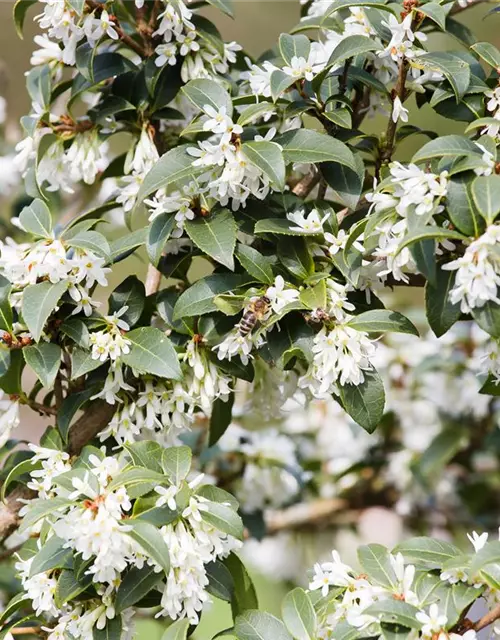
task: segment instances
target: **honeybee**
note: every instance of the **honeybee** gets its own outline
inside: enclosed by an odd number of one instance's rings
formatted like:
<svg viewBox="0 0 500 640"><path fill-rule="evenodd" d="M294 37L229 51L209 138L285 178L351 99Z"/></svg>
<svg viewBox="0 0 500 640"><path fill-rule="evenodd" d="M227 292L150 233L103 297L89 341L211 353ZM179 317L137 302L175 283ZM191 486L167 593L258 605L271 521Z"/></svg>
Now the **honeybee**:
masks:
<svg viewBox="0 0 500 640"><path fill-rule="evenodd" d="M238 325L238 331L241 336L246 336L260 323L265 319L268 313L271 300L266 296L262 296L250 302L250 303L245 310L242 318Z"/></svg>

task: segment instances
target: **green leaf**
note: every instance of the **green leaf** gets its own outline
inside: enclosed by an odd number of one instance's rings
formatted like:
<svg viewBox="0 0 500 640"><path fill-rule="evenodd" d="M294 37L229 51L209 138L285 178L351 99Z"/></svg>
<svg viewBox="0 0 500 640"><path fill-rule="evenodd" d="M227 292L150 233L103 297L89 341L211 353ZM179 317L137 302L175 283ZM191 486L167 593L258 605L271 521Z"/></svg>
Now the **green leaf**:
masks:
<svg viewBox="0 0 500 640"><path fill-rule="evenodd" d="M176 352L170 341L163 332L156 328L152 327L141 327L131 331L126 334L127 339L131 341L130 353L121 355L124 363L140 373L149 373L163 378L176 379L181 379L182 375Z"/></svg>
<svg viewBox="0 0 500 640"><path fill-rule="evenodd" d="M431 239L426 239L412 244L410 248L410 252L418 270L421 274L425 276L426 280L434 284L436 281L437 266L436 265L436 248L435 241Z"/></svg>
<svg viewBox="0 0 500 640"><path fill-rule="evenodd" d="M309 57L311 46L309 39L303 35L290 35L286 33L282 33L279 37L279 49L283 59L287 65L292 65L292 57L303 58L307 61Z"/></svg>
<svg viewBox="0 0 500 640"><path fill-rule="evenodd" d="M439 240L444 239L454 239L462 241L467 239L464 235L454 230L432 226L428 226L415 229L405 236L403 240L400 244L396 253L400 253L404 248L422 240L431 239L435 239Z"/></svg>
<svg viewBox="0 0 500 640"><path fill-rule="evenodd" d="M45 282L27 286L23 293L22 304L22 315L27 326L35 341L39 341L47 320L57 305L61 297L68 288L68 281L62 281L56 284Z"/></svg>
<svg viewBox="0 0 500 640"><path fill-rule="evenodd" d="M78 233L66 241L66 245L86 251L90 251L106 260L109 260L111 252L110 247L104 235L96 231L91 230Z"/></svg>
<svg viewBox="0 0 500 640"><path fill-rule="evenodd" d="M220 560L215 560L205 566L209 583L206 588L211 595L227 602L231 602L234 596L234 583L232 575L225 565Z"/></svg>
<svg viewBox="0 0 500 640"><path fill-rule="evenodd" d="M214 303L214 297L220 294L227 293L239 287L248 282L248 277L234 274L216 274L201 279L196 282L181 294L174 308L173 320L178 320L184 317L190 317L197 316L217 311L217 307Z"/></svg>
<svg viewBox="0 0 500 640"><path fill-rule="evenodd" d="M287 219L279 218L266 218L256 221L254 232L257 234L266 233L273 233L278 235L297 236L312 236L309 232L290 229L295 224Z"/></svg>
<svg viewBox="0 0 500 640"><path fill-rule="evenodd" d="M246 158L254 165L263 172L268 179L275 190L283 191L285 187L286 168L282 150L279 145L274 142L263 140L261 141L253 141L244 143L241 149Z"/></svg>
<svg viewBox="0 0 500 640"><path fill-rule="evenodd" d="M247 245L238 244L236 248L236 252L235 254L243 269L259 282L267 284L272 284L274 281L274 277L272 269L273 258L265 256L255 249Z"/></svg>
<svg viewBox="0 0 500 640"><path fill-rule="evenodd" d="M20 592L11 599L7 604L2 607L2 611L0 615L0 625L3 627L7 620L17 611L22 608L27 607L31 608L31 600L26 593Z"/></svg>
<svg viewBox="0 0 500 640"><path fill-rule="evenodd" d="M238 118L237 123L242 126L248 125L261 118L265 115L269 113L274 111L274 107L267 102L263 101L255 104L251 104L243 110Z"/></svg>
<svg viewBox="0 0 500 640"><path fill-rule="evenodd" d="M61 332L67 336L79 346L86 349L90 344L90 335L86 324L79 318L70 317L70 318L64 321L60 327Z"/></svg>
<svg viewBox="0 0 500 640"><path fill-rule="evenodd" d="M350 168L356 171L356 163L352 153L345 144L327 135L308 129L298 129L289 131L278 137L275 141L283 147L283 156L286 164L295 163L310 163L335 162Z"/></svg>
<svg viewBox="0 0 500 640"><path fill-rule="evenodd" d="M133 567L128 571L120 584L116 594L115 605L116 612L120 613L135 604L150 592L157 585L161 578L161 574L155 572L154 568L147 565L140 569Z"/></svg>
<svg viewBox="0 0 500 640"><path fill-rule="evenodd" d="M398 312L384 309L375 309L356 315L347 324L358 331L371 332L382 332L387 331L392 332L405 333L418 336L418 330L409 319Z"/></svg>
<svg viewBox="0 0 500 640"><path fill-rule="evenodd" d="M169 550L159 530L153 525L147 522L141 521L134 519L127 519L126 526L132 529L123 531L139 544L148 556L152 558L164 571L168 575L170 568Z"/></svg>
<svg viewBox="0 0 500 640"><path fill-rule="evenodd" d="M472 197L470 184L465 178L457 177L448 181L446 198L447 208L447 212L451 221L458 231L470 237L476 237L481 234L484 228L484 222L476 208Z"/></svg>
<svg viewBox="0 0 500 640"><path fill-rule="evenodd" d="M225 432L231 423L232 417L232 412L234 401L234 392L232 392L226 401L220 398L215 400L212 407L212 413L210 418L209 437L209 447L215 445Z"/></svg>
<svg viewBox="0 0 500 640"><path fill-rule="evenodd" d="M359 561L365 573L376 583L388 589L392 590L396 588L398 584L398 580L390 561L388 550L383 545L377 544L362 545L358 549L358 555Z"/></svg>
<svg viewBox="0 0 500 640"><path fill-rule="evenodd" d="M444 270L439 267L436 274L436 283L427 282L425 289L426 313L428 322L432 330L437 337L444 335L459 319L461 314L460 307L460 303L452 304L449 298L449 293L454 286L456 273L453 271Z"/></svg>
<svg viewBox="0 0 500 640"><path fill-rule="evenodd" d="M17 0L14 6L13 13L14 21L16 29L17 34L20 39L23 39L23 28L26 15L29 8L35 4L36 4L36 0Z"/></svg>
<svg viewBox="0 0 500 640"><path fill-rule="evenodd" d="M204 505L206 508L199 512L203 520L217 529L235 537L241 540L243 536L243 524L239 515L231 507L221 503L213 502L209 502Z"/></svg>
<svg viewBox="0 0 500 640"><path fill-rule="evenodd" d="M194 323L191 319L183 318L177 321L173 321L173 313L175 304L177 301L179 296L176 291L167 289L160 292L159 293L156 298L156 305L158 314L169 327L175 331L182 334L191 336L195 333L194 328Z"/></svg>
<svg viewBox="0 0 500 640"><path fill-rule="evenodd" d="M163 155L154 165L151 170L147 173L138 193L136 201L140 204L147 196L161 188L165 188L181 180L201 172L197 168L192 166L193 158L185 150L193 145L182 145L172 149Z"/></svg>
<svg viewBox="0 0 500 640"><path fill-rule="evenodd" d="M109 262L114 263L118 262L127 257L146 242L148 229L145 227L120 237L110 243L111 258Z"/></svg>
<svg viewBox="0 0 500 640"><path fill-rule="evenodd" d="M5 376L9 369L11 361L11 357L9 349L5 347L0 344L0 377Z"/></svg>
<svg viewBox="0 0 500 640"><path fill-rule="evenodd" d="M176 621L168 627L163 636L162 635L162 640L186 640L188 631L190 626L190 621L186 619L182 619Z"/></svg>
<svg viewBox="0 0 500 640"><path fill-rule="evenodd" d="M2 348L2 353L6 355L2 358L2 363L3 369L7 369L5 373L0 377L0 387L6 394L18 394L22 391L21 386L21 377L24 364L24 359L21 350L9 351L5 352Z"/></svg>
<svg viewBox="0 0 500 640"><path fill-rule="evenodd" d="M164 247L174 228L176 223L174 214L170 213L162 213L155 218L151 223L148 229L148 235L146 243L146 248L148 256L152 264L157 266L161 258Z"/></svg>
<svg viewBox="0 0 500 640"><path fill-rule="evenodd" d="M12 285L8 279L1 275L0 276L0 329L10 332L12 328L13 317L12 308L10 301L10 296Z"/></svg>
<svg viewBox="0 0 500 640"><path fill-rule="evenodd" d="M292 640L292 638L281 621L274 616L266 612L255 610L248 610L236 617L234 630L234 634L238 640Z"/></svg>
<svg viewBox="0 0 500 640"><path fill-rule="evenodd" d="M251 579L244 565L240 559L236 554L232 553L223 560L223 564L228 568L232 576L234 584L234 596L231 605L232 612L234 617L245 610L258 608L258 601L255 588Z"/></svg>
<svg viewBox="0 0 500 640"><path fill-rule="evenodd" d="M13 482L25 475L41 468L41 463L33 463L31 456L30 458L21 461L11 469L2 484L1 491L1 498L3 502L7 494L7 490Z"/></svg>
<svg viewBox="0 0 500 640"><path fill-rule="evenodd" d="M419 56L419 65L421 64L425 70L429 70L441 72L446 78L451 85L458 103L460 99L468 89L470 82L470 69L469 64L456 55L445 52L433 52ZM444 11L440 5L435 5L438 6L444 14ZM436 141L440 140L441 138L437 138ZM429 3L424 6L428 7Z"/></svg>
<svg viewBox="0 0 500 640"><path fill-rule="evenodd" d="M161 473L164 471L161 463L162 454L164 450L157 442L145 440L147 441L140 441L125 445L125 447L133 461L134 465L141 466L148 469Z"/></svg>
<svg viewBox="0 0 500 640"><path fill-rule="evenodd" d="M73 550L64 546L66 541L54 536L46 542L34 557L30 566L30 578L40 573L55 569L68 568L72 567L72 562Z"/></svg>
<svg viewBox="0 0 500 640"><path fill-rule="evenodd" d="M230 17L234 18L234 7L233 0L206 0L208 4L209 4L217 8ZM167 640L165 637L163 640Z"/></svg>
<svg viewBox="0 0 500 640"><path fill-rule="evenodd" d="M417 620L416 615L420 609L410 604L400 600L386 599L388 600L379 601L371 605L363 611L368 615L376 616L380 621L397 624L414 629L420 629L421 623Z"/></svg>
<svg viewBox="0 0 500 640"><path fill-rule="evenodd" d="M325 18L331 15L335 12L345 8L361 6L364 7L372 7L393 13L393 9L389 6L387 6L387 0L335 0L328 8L325 13Z"/></svg>
<svg viewBox="0 0 500 640"><path fill-rule="evenodd" d="M212 107L217 111L225 107L227 116L232 116L233 107L230 94L217 81L206 79L195 79L187 83L182 89L182 91L194 105L203 111L207 105Z"/></svg>
<svg viewBox="0 0 500 640"><path fill-rule="evenodd" d="M292 238L280 238L277 250L279 260L290 273L302 280L304 280L314 273L314 261L310 251L310 245L303 237L296 237Z"/></svg>
<svg viewBox="0 0 500 640"><path fill-rule="evenodd" d="M89 587L92 583L92 575L88 574L84 575L81 579L77 579L74 571L66 569L63 569L58 579L56 590L54 597L56 606L60 607L67 602L74 599Z"/></svg>
<svg viewBox="0 0 500 640"><path fill-rule="evenodd" d="M436 2L428 2L419 6L418 12L423 14L428 17L439 26L441 30L446 31L446 18L447 16L444 7Z"/></svg>
<svg viewBox="0 0 500 640"><path fill-rule="evenodd" d="M297 81L293 76L291 76L278 69L277 69L272 72L270 81L271 95L274 102L276 102L278 99L284 92L287 89ZM269 106L265 103L260 103L261 106L266 106L269 111Z"/></svg>
<svg viewBox="0 0 500 640"><path fill-rule="evenodd" d="M236 243L236 237L237 227L232 214L226 208L216 213L212 213L209 217L200 217L190 220L185 220L185 231L196 246L206 254L229 269L234 271L234 259L233 255Z"/></svg>
<svg viewBox="0 0 500 640"><path fill-rule="evenodd" d="M96 394L98 390L94 387L91 387L79 392L67 395L58 411L56 421L59 432L66 443L73 418L77 412L92 396Z"/></svg>
<svg viewBox="0 0 500 640"><path fill-rule="evenodd" d="M162 473L140 466L138 467L128 467L116 476L109 484L109 490L113 490L120 487L133 488L140 487L146 485L156 485L161 484L166 481Z"/></svg>
<svg viewBox="0 0 500 640"><path fill-rule="evenodd" d="M479 42L474 44L470 47L475 53L492 67L496 70L496 69L500 68L500 51L492 43L486 42Z"/></svg>
<svg viewBox="0 0 500 640"><path fill-rule="evenodd" d="M318 309L325 309L327 302L327 292L325 280L321 280L313 287L304 288L300 293L300 300L304 306L311 310Z"/></svg>
<svg viewBox="0 0 500 640"><path fill-rule="evenodd" d="M36 199L28 206L23 208L23 209L19 215L19 221L24 229L35 236L47 239L52 239L52 220L50 211L45 203L40 199Z"/></svg>
<svg viewBox="0 0 500 640"><path fill-rule="evenodd" d="M369 433L372 433L378 425L384 415L385 395L382 381L377 371L364 371L364 381L359 385L347 384L340 387L340 396L345 409L352 418Z"/></svg>
<svg viewBox="0 0 500 640"><path fill-rule="evenodd" d="M139 320L144 309L145 301L145 291L144 284L135 276L129 276L113 291L109 299L109 313L111 314L119 311L124 307L128 307L126 311L120 318L133 327Z"/></svg>
<svg viewBox="0 0 500 640"><path fill-rule="evenodd" d="M33 370L44 387L50 387L53 385L61 363L62 350L58 345L50 343L39 343L41 344L29 346L23 349L23 354L27 363Z"/></svg>
<svg viewBox="0 0 500 640"><path fill-rule="evenodd" d="M464 156L469 154L482 155L481 149L473 142L464 136L454 135L447 135L432 140L421 147L417 153L412 157L412 162L417 163L426 161L435 158Z"/></svg>
<svg viewBox="0 0 500 640"><path fill-rule="evenodd" d="M348 59L372 51L380 50L380 44L378 44L373 40L367 37L359 35L351 35L344 38L334 49L328 61L328 66L339 66Z"/></svg>
<svg viewBox="0 0 500 640"><path fill-rule="evenodd" d="M496 541L489 542L474 555L471 564L471 573L473 576L480 570L487 565L500 562L500 542Z"/></svg>
<svg viewBox="0 0 500 640"><path fill-rule="evenodd" d="M396 546L392 553L402 553L406 563L411 563L431 569L440 568L447 561L461 554L460 549L454 545L445 541L427 537L414 537Z"/></svg>
<svg viewBox="0 0 500 640"><path fill-rule="evenodd" d="M99 630L95 625L93 631L93 640L120 640L122 636L122 619L119 615L112 619L108 619L104 628Z"/></svg>
<svg viewBox="0 0 500 640"><path fill-rule="evenodd" d="M172 484L179 486L183 480L185 480L191 468L192 456L191 449L187 446L180 446L176 447L170 447L163 450L161 460L161 465L164 472Z"/></svg>
<svg viewBox="0 0 500 640"><path fill-rule="evenodd" d="M479 176L472 182L471 191L474 202L479 212L484 218L488 225L492 224L496 217L500 211L500 176L495 174L487 176Z"/></svg>
<svg viewBox="0 0 500 640"><path fill-rule="evenodd" d="M500 338L500 306L496 303L492 301L488 301L481 307L476 307L471 310L471 314L479 326L491 336L495 338Z"/></svg>
<svg viewBox="0 0 500 640"><path fill-rule="evenodd" d="M287 594L284 599L282 605L282 617L286 627L295 640L314 640L316 637L316 625L317 623L315 611L309 596L302 588L296 588Z"/></svg>
<svg viewBox="0 0 500 640"><path fill-rule="evenodd" d="M75 347L71 354L71 379L74 380L98 368L104 364L101 361L92 357L92 352Z"/></svg>

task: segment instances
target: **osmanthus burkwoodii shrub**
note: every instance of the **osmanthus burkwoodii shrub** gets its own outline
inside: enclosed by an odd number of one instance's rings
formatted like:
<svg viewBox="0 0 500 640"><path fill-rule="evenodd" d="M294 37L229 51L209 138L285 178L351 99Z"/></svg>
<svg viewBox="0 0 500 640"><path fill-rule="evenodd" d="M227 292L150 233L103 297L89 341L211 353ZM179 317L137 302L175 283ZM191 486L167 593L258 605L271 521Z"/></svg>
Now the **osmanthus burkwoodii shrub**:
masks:
<svg viewBox="0 0 500 640"><path fill-rule="evenodd" d="M1 424L3 504L0 509L1 558L21 580L4 586L13 596L0 617L0 637L22 634L69 640L133 638L133 614L137 608L168 620L167 640L194 634L204 605L211 596L231 602L235 626L224 632L243 640L385 637L469 637L498 619L499 543L471 536L476 553L465 553L450 543L418 537L391 552L375 545L360 548L361 573L342 563L338 555L315 567L307 592L294 589L284 601L283 622L259 610L254 588L238 555L245 529L226 477L198 474L231 421L235 389L251 395L266 388L279 409L286 399L334 399L359 426L372 433L384 416L384 387L374 364L381 334L418 332L403 314L383 307L384 287L425 285L427 321L436 335L443 335L459 320L473 321L490 336L484 351L485 393L497 394L500 375L499 225L500 191L496 149L500 127L499 51L490 43L478 42L466 25L467 4L384 0L340 0L307 2L299 25L262 58L252 62L237 43L227 43L200 10L204 2L163 1L19 0L13 10L18 30L31 12L40 28L26 81L33 108L21 121L25 133L14 159L30 202L13 222L13 234L2 244L0 260L0 386L5 394ZM19 451L10 436L23 404L50 420L40 442ZM460 134L443 136L411 125L408 105L412 99L459 123ZM150 261L147 274L122 278L127 258L139 250ZM456 39L456 51L429 51L428 33L445 31ZM420 146L412 158L393 160L399 142L418 133ZM363 132L365 118L379 111L385 121L379 136ZM118 238L106 215L113 210L128 227ZM468 611L478 598L485 599L489 612L481 618ZM233 13L229 0L209 0L225 13ZM110 280L123 280L103 303Z"/></svg>

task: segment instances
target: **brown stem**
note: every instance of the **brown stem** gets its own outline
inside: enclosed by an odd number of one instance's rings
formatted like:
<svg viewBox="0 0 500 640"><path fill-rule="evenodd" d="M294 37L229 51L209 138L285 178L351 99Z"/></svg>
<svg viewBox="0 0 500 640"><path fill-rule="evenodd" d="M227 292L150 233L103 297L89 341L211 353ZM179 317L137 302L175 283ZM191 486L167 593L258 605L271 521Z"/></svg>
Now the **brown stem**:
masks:
<svg viewBox="0 0 500 640"><path fill-rule="evenodd" d="M16 627L10 630L11 635L15 636L16 635L35 635L40 634L41 630L43 629L39 626L33 626L29 627Z"/></svg>
<svg viewBox="0 0 500 640"><path fill-rule="evenodd" d="M474 630L479 631L484 628L488 626L500 618L500 604L486 614L475 623L473 627Z"/></svg>
<svg viewBox="0 0 500 640"><path fill-rule="evenodd" d="M109 422L115 411L115 407L102 400L95 400L77 421L73 424L69 433L69 443L66 451L72 456L79 455L83 447L97 435ZM0 505L0 541L4 540L15 531L19 524L19 512L23 505L23 501L30 500L36 497L36 493L25 486L19 486L11 492L4 503Z"/></svg>
<svg viewBox="0 0 500 640"><path fill-rule="evenodd" d="M120 39L132 49L142 57L147 57L148 55L145 49L131 37L127 34L124 31L121 27L118 20L114 16L114 27ZM103 4L94 0L86 0L86 3L89 8L93 10L103 10Z"/></svg>
<svg viewBox="0 0 500 640"><path fill-rule="evenodd" d="M394 123L393 116L393 111L391 111L387 128L385 145L380 155L380 162L385 163L390 162L394 150L395 142L395 136L397 128L397 121ZM405 58L400 62L397 83L393 93L393 103L397 96L403 103L405 96L405 84L408 67L409 66Z"/></svg>
<svg viewBox="0 0 500 640"><path fill-rule="evenodd" d="M271 512L266 515L266 531L268 535L273 535L282 531L296 530L308 528L313 528L330 523L333 516L344 510L346 505L345 500L335 499L319 499L309 503L304 503L298 504L283 510Z"/></svg>
<svg viewBox="0 0 500 640"><path fill-rule="evenodd" d="M151 295L158 292L160 286L162 274L154 265L150 264L148 267L145 286L145 291L147 296Z"/></svg>
<svg viewBox="0 0 500 640"><path fill-rule="evenodd" d="M28 397L24 402L24 400L20 401L25 405L28 406L35 411L41 414L50 415L57 415L57 409L54 407L50 407L38 402L30 400Z"/></svg>
<svg viewBox="0 0 500 640"><path fill-rule="evenodd" d="M316 173L309 174L303 178L293 187L292 192L299 197L304 198L308 195L320 180L320 176L318 172L314 172Z"/></svg>

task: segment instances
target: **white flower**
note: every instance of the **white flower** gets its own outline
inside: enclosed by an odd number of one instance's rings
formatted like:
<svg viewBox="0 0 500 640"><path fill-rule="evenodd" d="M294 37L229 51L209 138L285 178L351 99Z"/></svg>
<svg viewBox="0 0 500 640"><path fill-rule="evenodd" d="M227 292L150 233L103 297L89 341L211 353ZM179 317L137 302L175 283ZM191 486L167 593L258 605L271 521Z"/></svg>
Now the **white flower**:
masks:
<svg viewBox="0 0 500 640"><path fill-rule="evenodd" d="M484 547L487 542L488 538L488 533L484 532L480 535L475 531L473 531L472 534L467 534L468 539L472 544L476 553Z"/></svg>
<svg viewBox="0 0 500 640"><path fill-rule="evenodd" d="M422 611L417 612L416 615L417 620L423 625L421 630L424 637L431 637L435 634L439 633L445 626L447 622L447 616L439 613L439 609L438 604L435 603L430 605L428 614Z"/></svg>
<svg viewBox="0 0 500 640"><path fill-rule="evenodd" d="M14 401L4 397L4 393L0 391L0 450L6 443L10 437L12 430L18 426L20 421L19 414L19 401Z"/></svg>
<svg viewBox="0 0 500 640"><path fill-rule="evenodd" d="M298 300L300 294L298 290L290 288L285 290L285 282L282 276L278 275L275 279L274 285L268 288L265 295L268 297L271 302L271 306L274 313L278 314L289 304Z"/></svg>
<svg viewBox="0 0 500 640"><path fill-rule="evenodd" d="M287 213L287 219L295 224L290 226L290 230L295 231L305 232L313 234L323 233L323 225L330 215L326 214L322 219L316 209L312 209L306 217L305 210L301 209L294 212Z"/></svg>
<svg viewBox="0 0 500 640"><path fill-rule="evenodd" d="M408 122L408 110L403 105L399 97L400 96L396 96L393 103L392 119L396 124L400 120L403 122Z"/></svg>
<svg viewBox="0 0 500 640"><path fill-rule="evenodd" d="M497 253L500 240L500 226L490 225L482 235L468 246L463 256L442 266L443 270L456 270L455 284L448 296L453 303L460 303L462 312L467 313L474 308L482 307L488 301L500 302L497 289L500 284L500 260Z"/></svg>
<svg viewBox="0 0 500 640"><path fill-rule="evenodd" d="M331 255L336 255L340 250L344 250L349 237L349 234L343 229L339 229L336 236L332 233L328 232L324 234L325 241L330 245L328 249ZM362 239L362 235L358 237L360 238L352 243L352 246L362 253L364 252L364 248L359 239Z"/></svg>
<svg viewBox="0 0 500 640"><path fill-rule="evenodd" d="M176 502L175 497L179 490L178 486L172 485L167 488L160 486L155 487L155 491L161 496L157 500L155 506L160 507L166 504L172 511L176 510L177 506Z"/></svg>
<svg viewBox="0 0 500 640"><path fill-rule="evenodd" d="M237 331L228 335L220 344L215 346L214 348L217 352L218 359L221 360L226 359L230 360L237 355L241 358L242 362L246 365L249 360L251 351L253 347L252 337L250 334L243 336Z"/></svg>
<svg viewBox="0 0 500 640"><path fill-rule="evenodd" d="M311 63L303 57L293 56L290 62L290 66L284 66L282 70L285 74L289 75L298 80L299 79L304 78L309 81L310 81L314 78L315 72Z"/></svg>

